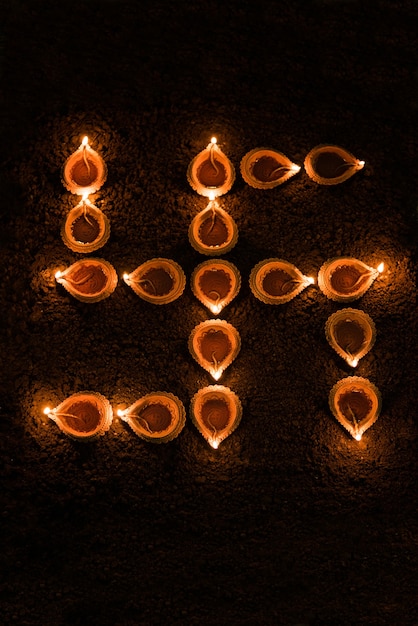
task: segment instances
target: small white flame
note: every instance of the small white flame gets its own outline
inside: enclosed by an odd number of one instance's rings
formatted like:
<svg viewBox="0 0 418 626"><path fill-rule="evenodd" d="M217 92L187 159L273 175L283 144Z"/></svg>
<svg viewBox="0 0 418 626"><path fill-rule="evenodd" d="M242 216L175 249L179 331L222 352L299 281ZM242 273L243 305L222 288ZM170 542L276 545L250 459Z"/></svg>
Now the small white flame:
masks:
<svg viewBox="0 0 418 626"><path fill-rule="evenodd" d="M213 202L215 199L215 193L213 191L209 191L209 197L208 195L210 202Z"/></svg>
<svg viewBox="0 0 418 626"><path fill-rule="evenodd" d="M62 277L62 273L59 269L55 274L55 278L57 281Z"/></svg>
<svg viewBox="0 0 418 626"><path fill-rule="evenodd" d="M49 415L51 413L52 409L49 407L45 407L43 411L43 412L45 415Z"/></svg>
<svg viewBox="0 0 418 626"><path fill-rule="evenodd" d="M296 173L300 171L301 167L295 164L292 164L290 168L290 170Z"/></svg>
<svg viewBox="0 0 418 626"><path fill-rule="evenodd" d="M348 364L353 368L357 366L359 361L357 358L350 358L348 359L347 360Z"/></svg>
<svg viewBox="0 0 418 626"><path fill-rule="evenodd" d="M211 143L214 145L217 144L217 139L216 137L212 137L211 139Z"/></svg>
<svg viewBox="0 0 418 626"><path fill-rule="evenodd" d="M218 449L219 445L219 440L217 439L211 439L209 442L213 449Z"/></svg>
<svg viewBox="0 0 418 626"><path fill-rule="evenodd" d="M82 146L87 146L88 144L88 136L84 136L82 142Z"/></svg>
<svg viewBox="0 0 418 626"><path fill-rule="evenodd" d="M381 262L376 269L377 269L378 272L381 273L384 271L385 267L384 262Z"/></svg>
<svg viewBox="0 0 418 626"><path fill-rule="evenodd" d="M215 380L219 380L222 375L223 370L221 368L220 370L216 369L212 369L210 373Z"/></svg>
<svg viewBox="0 0 418 626"><path fill-rule="evenodd" d="M213 314L218 314L222 309L222 305L220 304L213 304L209 305L209 308Z"/></svg>
<svg viewBox="0 0 418 626"><path fill-rule="evenodd" d="M88 198L89 194L87 193L83 193L82 197L82 201L85 202L89 199Z"/></svg>
<svg viewBox="0 0 418 626"><path fill-rule="evenodd" d="M308 284L314 284L315 282L315 278L311 276L305 276L305 278Z"/></svg>
<svg viewBox="0 0 418 626"><path fill-rule="evenodd" d="M125 272L123 275L123 280L128 281L130 277L130 274L129 274Z"/></svg>
<svg viewBox="0 0 418 626"><path fill-rule="evenodd" d="M358 165L359 168L363 168L365 164L365 161L363 160L359 160L357 161Z"/></svg>
<svg viewBox="0 0 418 626"><path fill-rule="evenodd" d="M354 437L357 441L360 441L362 439L362 435L361 433L357 433Z"/></svg>
<svg viewBox="0 0 418 626"><path fill-rule="evenodd" d="M117 415L122 418L123 416L124 418L125 412L125 411L121 409L118 409L117 411Z"/></svg>

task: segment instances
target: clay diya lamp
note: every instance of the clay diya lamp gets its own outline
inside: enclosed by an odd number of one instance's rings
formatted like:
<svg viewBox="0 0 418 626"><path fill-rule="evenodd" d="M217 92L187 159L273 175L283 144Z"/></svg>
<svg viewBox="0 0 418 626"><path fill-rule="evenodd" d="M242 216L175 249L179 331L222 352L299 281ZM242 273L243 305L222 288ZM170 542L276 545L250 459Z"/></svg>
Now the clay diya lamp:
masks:
<svg viewBox="0 0 418 626"><path fill-rule="evenodd" d="M220 443L234 431L240 422L242 415L242 407L238 396L227 387L219 385L212 385L204 388L198 391L191 400L191 405L190 409L192 421L203 436L215 450L217 449Z"/></svg>
<svg viewBox="0 0 418 626"><path fill-rule="evenodd" d="M56 272L55 277L56 281L60 284L75 298L83 302L92 303L100 301L111 295L116 287L118 280L116 272L112 265L103 259L89 258L88 259L77 261L65 270Z"/></svg>
<svg viewBox="0 0 418 626"><path fill-rule="evenodd" d="M86 194L88 195L97 191L105 182L107 175L107 168L103 160L98 153L91 148L88 142L88 137L85 136L79 148L68 158L63 167L63 183L67 190L74 194L82 195Z"/></svg>
<svg viewBox="0 0 418 626"><path fill-rule="evenodd" d="M327 341L336 352L340 356L352 367L356 367L360 359L367 354L374 345L376 334L375 326L373 320L364 312L360 310L350 308L346 308L336 312L328 318L325 327L325 333Z"/></svg>
<svg viewBox="0 0 418 626"><path fill-rule="evenodd" d="M149 442L158 443L165 443L170 441L177 437L185 425L185 408L181 401L173 394L164 392L154 392L142 397L125 410L119 410L117 413L119 417L129 425L136 435Z"/></svg>
<svg viewBox="0 0 418 626"><path fill-rule="evenodd" d="M163 258L154 258L142 264L131 273L122 275L124 280L134 291L137 295L148 302L155 304L166 304L175 300L180 297L184 290L186 282L186 277L181 267L174 260Z"/></svg>
<svg viewBox="0 0 418 626"><path fill-rule="evenodd" d="M192 221L190 225L188 234L190 243L195 250L207 256L215 256L227 253L236 245L238 238L238 229L236 224L232 217L218 205L217 200L211 200L206 208L197 215Z"/></svg>
<svg viewBox="0 0 418 626"><path fill-rule="evenodd" d="M233 361L237 355L240 349L240 337L238 331L230 324L223 320L218 319L214 320L206 320L195 327L190 335L188 345L190 353L200 366L210 373L215 380L219 380L223 372Z"/></svg>
<svg viewBox="0 0 418 626"><path fill-rule="evenodd" d="M88 253L92 252L102 247L108 241L110 233L110 224L105 214L86 198L83 197L82 201L70 211L61 229L61 234L64 244L75 252Z"/></svg>
<svg viewBox="0 0 418 626"><path fill-rule="evenodd" d="M271 258L258 263L252 270L250 276L250 288L255 297L267 304L283 304L288 302L301 292L308 286L314 283L313 277L304 276L295 266L288 262L277 258Z"/></svg>
<svg viewBox="0 0 418 626"><path fill-rule="evenodd" d="M329 397L329 405L332 412L341 425L357 440L361 440L363 434L378 418L381 408L381 396L379 391L376 386L367 379L361 377L354 376L341 379L331 390Z"/></svg>
<svg viewBox="0 0 418 626"><path fill-rule="evenodd" d="M187 179L192 188L199 194L206 197L218 197L228 192L231 188L235 179L235 171L233 165L219 147L216 138L212 137L211 141L206 148L197 155L190 163L187 172Z"/></svg>
<svg viewBox="0 0 418 626"><path fill-rule="evenodd" d="M203 262L195 268L191 278L191 284L193 293L203 305L207 307L213 314L217 314L234 299L240 289L241 281L241 277L239 272L235 265L227 261L219 259L214 259Z"/></svg>
<svg viewBox="0 0 418 626"><path fill-rule="evenodd" d="M318 284L322 292L330 299L339 302L348 302L353 301L359 298L366 292L373 282L384 270L384 265L382 262L376 269L369 266L357 259L350 257L337 257L329 260L322 265L318 274Z"/></svg>
<svg viewBox="0 0 418 626"><path fill-rule="evenodd" d="M288 159L285 155L278 151L267 148L255 148L246 154L242 159L240 165L240 169L242 176L246 183L255 188L260 189L271 189L283 183L300 171L300 167Z"/></svg>
<svg viewBox="0 0 418 626"><path fill-rule="evenodd" d="M56 407L52 409L48 407L44 409L44 414L54 421L61 430L71 438L83 441L89 441L97 438L105 433L110 427L113 417L112 407L107 399L99 393L87 391L73 394Z"/></svg>
<svg viewBox="0 0 418 626"><path fill-rule="evenodd" d="M336 145L319 145L312 149L305 158L304 165L306 172L310 178L319 184L328 185L335 185L344 182L364 167L365 162L356 158L348 151Z"/></svg>

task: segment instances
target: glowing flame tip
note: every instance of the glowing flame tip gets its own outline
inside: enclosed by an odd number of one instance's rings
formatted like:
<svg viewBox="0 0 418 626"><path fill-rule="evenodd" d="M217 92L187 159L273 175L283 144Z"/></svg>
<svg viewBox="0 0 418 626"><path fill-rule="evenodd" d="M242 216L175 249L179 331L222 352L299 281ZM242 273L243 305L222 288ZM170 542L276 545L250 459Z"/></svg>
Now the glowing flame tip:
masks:
<svg viewBox="0 0 418 626"><path fill-rule="evenodd" d="M357 433L354 438L358 441L360 441L362 439L362 435L361 433Z"/></svg>
<svg viewBox="0 0 418 626"><path fill-rule="evenodd" d="M45 407L43 411L43 412L45 415L49 415L52 410L50 407Z"/></svg>
<svg viewBox="0 0 418 626"><path fill-rule="evenodd" d="M310 283L311 285L315 283L315 278L311 276L307 276L306 279L309 285Z"/></svg>
<svg viewBox="0 0 418 626"><path fill-rule="evenodd" d="M55 274L55 279L57 280L61 278L62 277L62 273L59 269Z"/></svg>
<svg viewBox="0 0 418 626"><path fill-rule="evenodd" d="M212 440L209 441L209 442L212 447L212 448L217 449L218 449L219 445L219 441L216 439Z"/></svg>
<svg viewBox="0 0 418 626"><path fill-rule="evenodd" d="M384 262L382 262L378 265L377 270L380 274L381 273L383 272L385 267Z"/></svg>
<svg viewBox="0 0 418 626"><path fill-rule="evenodd" d="M217 138L213 136L211 139L211 143L214 145L217 144Z"/></svg>
<svg viewBox="0 0 418 626"><path fill-rule="evenodd" d="M82 140L82 144L83 146L87 146L88 144L88 136L84 136Z"/></svg>

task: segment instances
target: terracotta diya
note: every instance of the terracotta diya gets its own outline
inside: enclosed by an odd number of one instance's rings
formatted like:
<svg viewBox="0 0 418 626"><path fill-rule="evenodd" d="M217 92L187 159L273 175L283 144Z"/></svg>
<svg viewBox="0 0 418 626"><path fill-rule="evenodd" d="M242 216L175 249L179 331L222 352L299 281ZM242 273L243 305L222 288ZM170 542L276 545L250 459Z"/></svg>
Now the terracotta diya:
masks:
<svg viewBox="0 0 418 626"><path fill-rule="evenodd" d="M314 278L303 275L298 268L286 261L276 258L272 258L259 262L252 270L250 276L250 288L255 297L267 304L282 304L288 302L301 292L308 286L314 283Z"/></svg>
<svg viewBox="0 0 418 626"><path fill-rule="evenodd" d="M352 367L356 367L360 359L367 354L374 345L376 334L375 326L373 320L363 311L351 308L346 308L336 312L328 318L325 327L325 332L327 341L336 352L340 356Z"/></svg>
<svg viewBox="0 0 418 626"><path fill-rule="evenodd" d="M227 261L219 259L214 259L203 262L195 268L191 278L191 284L193 293L213 314L217 314L227 305L232 301L239 291L241 283L241 277L239 272L235 265Z"/></svg>
<svg viewBox="0 0 418 626"><path fill-rule="evenodd" d="M108 297L113 292L117 285L118 279L116 272L112 265L108 262L102 259L94 258L88 258L76 262L63 271L58 271L55 275L56 281L60 284L75 298L83 302L92 303L100 301Z"/></svg>
<svg viewBox="0 0 418 626"><path fill-rule="evenodd" d="M233 361L236 357L240 349L240 337L238 332L232 325L225 321L220 319L206 320L195 327L190 335L188 345L190 353L200 366L210 373L215 380L219 380L223 372Z"/></svg>
<svg viewBox="0 0 418 626"><path fill-rule="evenodd" d="M85 197L81 202L70 211L61 229L61 234L64 244L75 252L88 253L95 251L105 245L109 238L110 232L110 224L105 214Z"/></svg>
<svg viewBox="0 0 418 626"><path fill-rule="evenodd" d="M103 160L98 153L91 148L88 142L88 137L85 136L80 146L66 161L63 167L63 181L64 185L70 193L81 195L95 193L104 183L107 176L107 168Z"/></svg>
<svg viewBox="0 0 418 626"><path fill-rule="evenodd" d="M190 242L193 248L202 254L209 256L215 256L227 253L236 245L238 238L238 229L236 224L232 217L218 205L217 200L211 200L206 208L197 215L192 221L190 225L188 234Z"/></svg>
<svg viewBox="0 0 418 626"><path fill-rule="evenodd" d="M238 396L227 387L219 385L212 385L204 388L198 391L191 400L191 405L190 409L192 421L203 436L213 448L217 449L220 443L234 431L240 422L242 415L242 407Z"/></svg>
<svg viewBox="0 0 418 626"><path fill-rule="evenodd" d="M158 443L165 443L170 441L177 437L185 425L185 408L181 401L173 394L164 392L154 392L142 397L125 410L119 410L118 414L122 420L126 422L139 437L149 442Z"/></svg>
<svg viewBox="0 0 418 626"><path fill-rule="evenodd" d="M242 159L240 165L240 169L243 179L252 187L260 189L271 189L283 183L300 171L300 167L288 159L285 155L278 151L267 148L255 148L246 154Z"/></svg>
<svg viewBox="0 0 418 626"><path fill-rule="evenodd" d="M235 171L231 162L222 151L217 144L217 139L213 137L207 147L194 158L189 165L187 172L187 178L190 185L198 194L208 197L218 197L228 192L231 188L235 179Z"/></svg>
<svg viewBox="0 0 418 626"><path fill-rule="evenodd" d="M305 158L304 165L306 172L311 179L320 184L327 185L334 185L344 182L364 167L365 162L356 158L348 151L336 145L319 145L312 149Z"/></svg>
<svg viewBox="0 0 418 626"><path fill-rule="evenodd" d="M353 301L361 297L368 289L374 281L384 269L384 265L382 262L376 269L369 266L357 259L350 257L337 257L326 261L321 267L318 274L318 284L321 290L328 298L338 302L348 302Z"/></svg>
<svg viewBox="0 0 418 626"><path fill-rule="evenodd" d="M381 396L379 391L376 386L367 379L361 377L354 376L341 379L331 390L329 397L329 405L332 412L341 425L357 440L361 440L363 433L377 420L381 410Z"/></svg>
<svg viewBox="0 0 418 626"><path fill-rule="evenodd" d="M166 304L175 300L180 297L184 290L186 282L186 277L181 267L174 260L163 258L154 258L142 264L131 273L122 275L124 280L134 291L137 295L148 302L155 304Z"/></svg>
<svg viewBox="0 0 418 626"><path fill-rule="evenodd" d="M73 394L52 410L48 407L44 409L44 414L54 421L57 425L65 434L74 439L85 441L93 440L102 435L109 429L113 418L113 413L109 401L99 393L87 391Z"/></svg>

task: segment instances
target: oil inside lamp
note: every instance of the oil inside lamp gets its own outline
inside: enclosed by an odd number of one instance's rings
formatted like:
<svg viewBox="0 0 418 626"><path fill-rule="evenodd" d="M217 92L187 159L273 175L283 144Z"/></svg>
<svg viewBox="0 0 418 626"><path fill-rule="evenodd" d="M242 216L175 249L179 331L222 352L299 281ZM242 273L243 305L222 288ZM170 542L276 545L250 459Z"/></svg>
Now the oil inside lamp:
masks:
<svg viewBox="0 0 418 626"><path fill-rule="evenodd" d="M230 190L235 179L235 171L233 165L218 146L216 137L212 137L211 141L206 148L197 155L191 162L188 168L187 173L188 182L195 191L200 195L208 197L212 195L215 197L221 196Z"/></svg>
<svg viewBox="0 0 418 626"><path fill-rule="evenodd" d="M81 301L91 303L100 301L111 295L116 287L118 280L116 272L112 265L103 259L89 258L75 262L64 271L58 270L55 274L56 281L64 287L72 296Z"/></svg>
<svg viewBox="0 0 418 626"><path fill-rule="evenodd" d="M208 371L215 380L219 380L225 370L233 361L236 357L240 349L240 337L238 331L230 324L223 320L217 319L215 320L206 320L195 327L190 335L188 344L189 350L194 359L207 371Z"/></svg>
<svg viewBox="0 0 418 626"><path fill-rule="evenodd" d="M113 418L113 414L111 406L108 400L98 392L85 392L75 393L65 400L55 408L46 407L43 411L65 434L72 438L84 441L92 440L104 434L110 427Z"/></svg>
<svg viewBox="0 0 418 626"><path fill-rule="evenodd" d="M327 341L336 352L340 356L353 368L357 366L360 359L367 354L374 345L376 334L375 326L373 320L364 312L358 309L346 308L336 312L328 318L325 327L325 333Z"/></svg>
<svg viewBox="0 0 418 626"><path fill-rule="evenodd" d="M250 288L255 297L267 304L282 304L288 302L301 292L308 286L314 284L315 281L313 277L303 275L300 270L290 263L281 259L275 258L271 258L260 262L252 269L250 276Z"/></svg>
<svg viewBox="0 0 418 626"><path fill-rule="evenodd" d="M147 301L154 304L166 304L175 300L181 296L184 290L186 282L186 277L181 267L174 260L163 258L154 258L144 263L138 267L130 274L126 273L123 276L124 281L131 287L138 296Z"/></svg>
<svg viewBox="0 0 418 626"><path fill-rule="evenodd" d="M241 282L241 277L239 272L235 265L227 261L219 259L214 259L203 262L195 268L191 278L191 284L194 295L214 314L218 314L224 307L230 303L237 294L240 288Z"/></svg>
<svg viewBox="0 0 418 626"><path fill-rule="evenodd" d="M222 441L234 431L240 422L242 415L242 408L241 403L237 395L228 388L221 385L211 385L200 390L192 397L190 410L192 421L203 436L214 449L217 449Z"/></svg>
<svg viewBox="0 0 418 626"><path fill-rule="evenodd" d="M334 185L343 182L352 176L364 167L365 162L358 159L345 149L335 145L319 145L312 149L305 158L304 165L306 172L311 179L320 184L327 185Z"/></svg>
<svg viewBox="0 0 418 626"><path fill-rule="evenodd" d="M61 235L64 243L72 250L76 252L87 253L95 251L104 245L108 241L110 233L110 226L107 218L102 211L95 206L88 198L88 194L84 194L80 203L70 211L61 229Z"/></svg>
<svg viewBox="0 0 418 626"><path fill-rule="evenodd" d="M267 148L255 148L249 152L241 159L240 170L244 180L252 187L260 189L271 189L285 182L299 172L301 168L290 160L281 152Z"/></svg>
<svg viewBox="0 0 418 626"><path fill-rule="evenodd" d="M329 397L329 405L332 412L341 425L357 440L360 441L365 431L377 420L381 410L381 396L379 391L376 386L367 379L362 377L352 376L340 380L331 390Z"/></svg>
<svg viewBox="0 0 418 626"><path fill-rule="evenodd" d="M353 301L361 297L369 288L373 282L384 270L384 263L380 263L377 268L370 267L361 261L351 257L337 257L329 260L323 264L318 273L318 284L322 292L330 299L340 302L348 302Z"/></svg>
<svg viewBox="0 0 418 626"><path fill-rule="evenodd" d="M63 181L64 185L71 193L81 195L86 194L88 195L97 191L104 183L107 177L107 168L103 160L98 153L91 148L88 142L88 137L85 135L79 148L68 158L63 167Z"/></svg>
<svg viewBox="0 0 418 626"><path fill-rule="evenodd" d="M117 411L118 416L129 425L132 430L141 438L147 441L155 443L165 443L170 441L179 435L185 424L185 408L181 401L174 394L163 392L156 392L145 395L126 409Z"/></svg>
<svg viewBox="0 0 418 626"><path fill-rule="evenodd" d="M229 252L236 245L238 238L238 229L236 224L232 217L224 210L223 210L212 196L206 208L195 216L190 225L188 234L190 242L193 248L202 254L209 256L217 256Z"/></svg>

